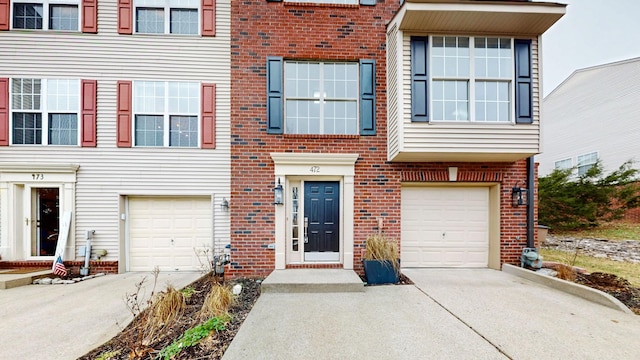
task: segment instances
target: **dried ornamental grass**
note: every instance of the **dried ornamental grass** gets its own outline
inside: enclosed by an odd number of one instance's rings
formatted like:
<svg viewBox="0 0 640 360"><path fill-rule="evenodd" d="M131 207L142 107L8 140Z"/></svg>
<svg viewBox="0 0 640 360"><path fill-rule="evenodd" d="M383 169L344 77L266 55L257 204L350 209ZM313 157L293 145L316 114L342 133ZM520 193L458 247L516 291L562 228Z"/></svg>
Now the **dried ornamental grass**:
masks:
<svg viewBox="0 0 640 360"><path fill-rule="evenodd" d="M150 311L150 325L157 328L171 324L181 316L186 306L186 302L184 294L180 291L176 290L172 285L169 285L166 291L160 294L156 300L152 305Z"/></svg>
<svg viewBox="0 0 640 360"><path fill-rule="evenodd" d="M231 291L230 287L217 284L214 284L205 299L202 307L200 311L200 317L203 319L208 319L212 317L227 315L230 308L234 303L237 297Z"/></svg>
<svg viewBox="0 0 640 360"><path fill-rule="evenodd" d="M399 256L398 245L396 241L388 238L383 234L373 234L368 236L364 255L364 260L389 261L392 265L396 273L399 272Z"/></svg>
<svg viewBox="0 0 640 360"><path fill-rule="evenodd" d="M559 265L556 270L557 272L557 277L561 279L574 282L576 279L576 272L572 266L567 265L563 264L559 264Z"/></svg>

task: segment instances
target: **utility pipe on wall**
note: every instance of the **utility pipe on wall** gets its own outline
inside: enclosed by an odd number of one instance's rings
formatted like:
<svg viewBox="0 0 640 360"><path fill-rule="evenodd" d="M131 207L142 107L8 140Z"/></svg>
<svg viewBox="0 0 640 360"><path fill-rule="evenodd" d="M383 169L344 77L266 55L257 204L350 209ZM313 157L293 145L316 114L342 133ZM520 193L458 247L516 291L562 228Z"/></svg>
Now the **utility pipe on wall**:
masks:
<svg viewBox="0 0 640 360"><path fill-rule="evenodd" d="M534 204L535 176L535 166L534 157L532 156L527 159L527 186L528 190L526 194L527 198L527 212L526 216L527 236L527 248L534 248L535 246L534 240L535 236L534 229Z"/></svg>

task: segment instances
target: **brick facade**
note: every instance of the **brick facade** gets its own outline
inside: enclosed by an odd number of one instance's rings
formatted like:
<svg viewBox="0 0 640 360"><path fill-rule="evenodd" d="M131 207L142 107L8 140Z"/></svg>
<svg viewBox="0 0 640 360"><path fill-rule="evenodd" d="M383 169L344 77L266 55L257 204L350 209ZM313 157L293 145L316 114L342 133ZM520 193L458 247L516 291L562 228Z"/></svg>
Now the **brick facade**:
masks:
<svg viewBox="0 0 640 360"><path fill-rule="evenodd" d="M274 250L267 247L275 241L275 215L273 202L274 164L270 156L272 152L324 153L358 153L359 157L355 166L354 232L354 265L357 272L362 272L361 253L366 237L377 230L378 218L384 218L384 232L400 240L401 182L403 172L444 172L451 166L458 167L459 174L468 174L470 181L483 181L483 173L497 174L502 183L500 204L501 262L518 263L522 249L526 244L526 206L511 207L511 187L526 180L526 160L512 163L387 163L386 112L386 26L399 6L398 0L378 1L377 6L317 5L249 0L232 2L231 51L231 251L230 275L268 275L275 267ZM377 132L376 136L270 135L266 134L266 56L280 56L286 59L357 61L361 59L374 59L376 63L376 110Z"/></svg>

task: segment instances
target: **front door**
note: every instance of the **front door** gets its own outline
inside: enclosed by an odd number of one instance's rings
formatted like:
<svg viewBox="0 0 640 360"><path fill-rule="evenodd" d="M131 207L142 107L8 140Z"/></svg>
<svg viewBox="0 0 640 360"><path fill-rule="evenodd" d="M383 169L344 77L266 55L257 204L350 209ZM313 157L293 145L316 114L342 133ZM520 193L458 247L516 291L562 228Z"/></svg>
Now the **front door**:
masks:
<svg viewBox="0 0 640 360"><path fill-rule="evenodd" d="M340 190L339 182L329 181L308 181L304 183L304 216L305 238L304 250L305 256L305 261L339 261L340 241L339 232L340 226L339 222L340 210L339 194Z"/></svg>
<svg viewBox="0 0 640 360"><path fill-rule="evenodd" d="M31 227L30 236L30 256L54 256L56 251L59 230L60 218L59 203L60 189L56 187L54 188L31 188L31 216L24 221Z"/></svg>

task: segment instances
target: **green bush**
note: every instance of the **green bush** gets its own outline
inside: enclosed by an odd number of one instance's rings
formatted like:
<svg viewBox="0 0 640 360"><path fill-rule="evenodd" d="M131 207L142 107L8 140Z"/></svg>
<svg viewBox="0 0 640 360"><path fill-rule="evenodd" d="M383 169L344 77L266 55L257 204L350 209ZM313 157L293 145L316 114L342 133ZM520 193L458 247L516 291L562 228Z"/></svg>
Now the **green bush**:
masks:
<svg viewBox="0 0 640 360"><path fill-rule="evenodd" d="M573 175L575 169L556 170L547 176L539 178L539 223L546 225L558 230L577 230L597 226L601 223L622 218L626 210L640 206L640 194L636 176L639 170L632 168L632 163L628 161L615 170L605 175L602 165L599 161L584 174L577 177Z"/></svg>
<svg viewBox="0 0 640 360"><path fill-rule="evenodd" d="M227 316L223 316L219 317L213 317L204 323L197 326L186 331L175 341L160 351L156 358L157 359L169 360L178 354L182 349L196 345L203 339L210 335L212 332L225 330L225 326L231 319Z"/></svg>

